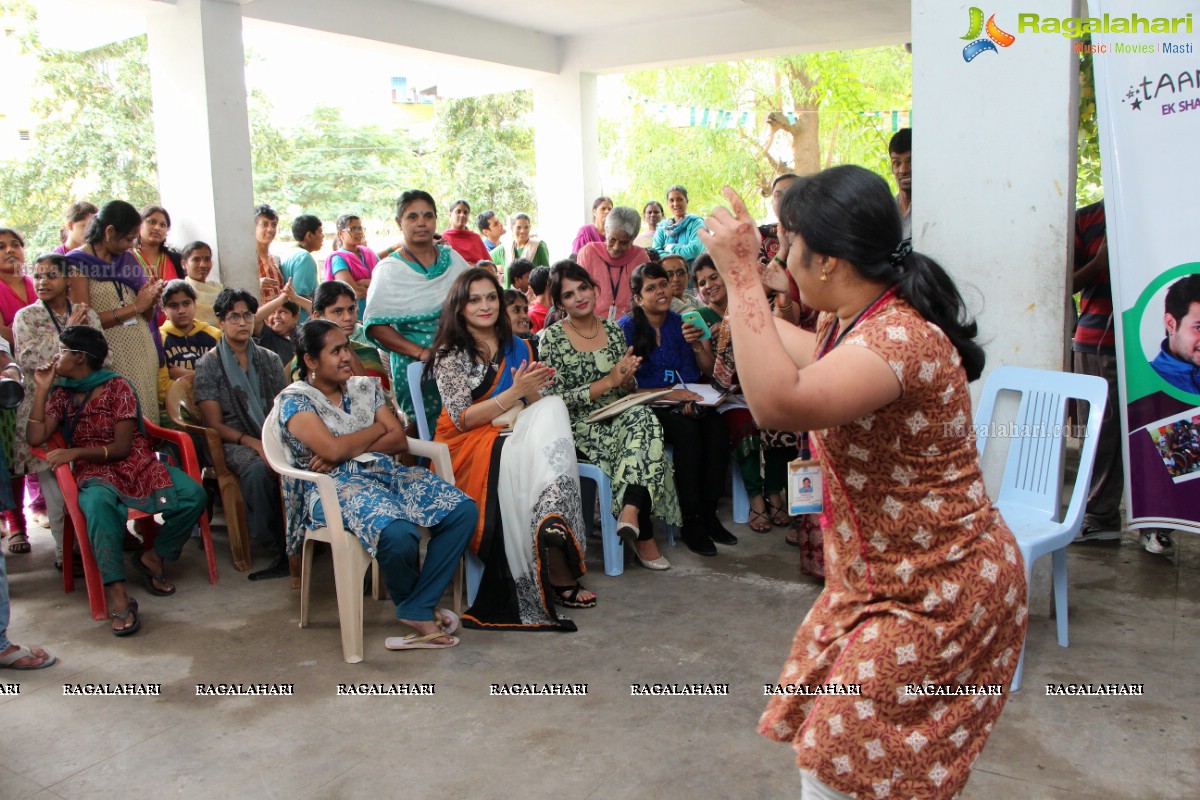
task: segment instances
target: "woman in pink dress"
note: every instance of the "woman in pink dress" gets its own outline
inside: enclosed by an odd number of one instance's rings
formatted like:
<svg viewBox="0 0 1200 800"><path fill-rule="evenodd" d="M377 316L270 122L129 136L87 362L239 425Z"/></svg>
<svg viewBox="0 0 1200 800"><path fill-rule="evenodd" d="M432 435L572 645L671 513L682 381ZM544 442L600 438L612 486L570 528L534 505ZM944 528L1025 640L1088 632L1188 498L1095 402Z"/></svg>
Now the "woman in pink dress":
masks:
<svg viewBox="0 0 1200 800"><path fill-rule="evenodd" d="M13 325L17 311L35 301L37 297L32 280L25 272L25 241L17 231L7 228L0 228L0 334L7 342L9 351L13 353ZM14 554L27 553L31 550L27 539L24 509L24 475L14 475L10 478L15 508L1 513L9 537L8 548ZM3 446L7 464L15 466L16 416L14 410L0 410L0 442Z"/></svg>

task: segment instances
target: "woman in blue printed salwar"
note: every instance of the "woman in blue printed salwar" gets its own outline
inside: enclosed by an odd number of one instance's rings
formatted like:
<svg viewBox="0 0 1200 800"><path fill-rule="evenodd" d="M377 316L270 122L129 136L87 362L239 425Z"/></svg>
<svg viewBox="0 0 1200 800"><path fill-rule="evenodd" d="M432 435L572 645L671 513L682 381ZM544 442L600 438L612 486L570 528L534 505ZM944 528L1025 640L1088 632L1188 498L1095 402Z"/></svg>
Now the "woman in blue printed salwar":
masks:
<svg viewBox="0 0 1200 800"><path fill-rule="evenodd" d="M432 649L456 646L457 617L447 610L435 610L474 531L478 514L476 504L465 494L424 469L402 466L395 457L407 450L407 438L374 379L352 376L351 345L339 326L326 320L312 320L301 328L296 352L300 378L281 393L278 402L278 425L293 465L332 476L335 482L345 526L378 562L401 623L413 628L414 633L386 640L388 649ZM289 554L299 553L305 528L323 525L326 517L314 484L284 477ZM420 533L417 526L429 528L431 536L423 566L418 564Z"/></svg>

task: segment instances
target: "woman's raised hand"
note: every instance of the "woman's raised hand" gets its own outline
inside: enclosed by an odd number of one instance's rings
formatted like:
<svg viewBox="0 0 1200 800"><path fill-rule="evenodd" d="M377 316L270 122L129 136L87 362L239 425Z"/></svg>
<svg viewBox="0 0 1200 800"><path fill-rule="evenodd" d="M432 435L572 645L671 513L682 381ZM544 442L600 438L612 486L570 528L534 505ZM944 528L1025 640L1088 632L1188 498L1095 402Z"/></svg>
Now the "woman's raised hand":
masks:
<svg viewBox="0 0 1200 800"><path fill-rule="evenodd" d="M633 348L629 346L622 359L615 364L608 374L609 379L614 387L632 386L635 374L640 366L643 358L633 355Z"/></svg>
<svg viewBox="0 0 1200 800"><path fill-rule="evenodd" d="M50 362L37 368L34 372L34 379L35 389L48 392L52 384L55 377L55 366L58 359L57 354Z"/></svg>
<svg viewBox="0 0 1200 800"><path fill-rule="evenodd" d="M88 304L80 302L74 305L67 321L68 325L80 325L87 324L89 307Z"/></svg>
<svg viewBox="0 0 1200 800"><path fill-rule="evenodd" d="M553 380L554 370L544 363L535 361L531 363L524 362L513 371L513 387L520 397L527 397L539 393L541 389Z"/></svg>
<svg viewBox="0 0 1200 800"><path fill-rule="evenodd" d="M734 190L727 186L722 190L731 208L716 207L705 221L707 230L701 230L700 235L719 272L732 291L743 292L750 288L761 285L759 274L760 267L757 258L761 245L760 237L754 220L749 213L743 200Z"/></svg>

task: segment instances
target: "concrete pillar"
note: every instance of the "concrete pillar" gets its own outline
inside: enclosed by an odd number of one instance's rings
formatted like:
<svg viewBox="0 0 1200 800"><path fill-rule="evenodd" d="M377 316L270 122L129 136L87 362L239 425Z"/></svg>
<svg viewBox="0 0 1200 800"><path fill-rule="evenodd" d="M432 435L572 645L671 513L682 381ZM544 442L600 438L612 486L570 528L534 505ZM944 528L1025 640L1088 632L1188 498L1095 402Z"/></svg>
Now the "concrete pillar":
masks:
<svg viewBox="0 0 1200 800"><path fill-rule="evenodd" d="M914 150L913 199L914 248L934 257L953 275L976 313L990 369L1005 363L1057 370L1064 366L1065 298L1069 292L1075 194L1077 67L1070 40L1058 34L1018 34L1016 12L985 6L1001 29L1017 37L1010 45L983 51L968 63L963 56L971 3L912 0ZM1040 613L1049 595L1049 560L1034 573L1032 613ZM1078 15L1078 0L1043 0L1036 9L1044 16L1067 17ZM989 446L988 472L1006 448ZM972 386L977 395L983 380Z"/></svg>
<svg viewBox="0 0 1200 800"><path fill-rule="evenodd" d="M240 6L217 0L177 0L172 4L160 4L147 11L148 46L161 202L172 215L171 241L179 245L198 238L213 246L220 282L258 293L254 235L252 169Z"/></svg>
<svg viewBox="0 0 1200 800"><path fill-rule="evenodd" d="M552 261L567 257L576 232L582 224L591 220L591 204L602 192L599 165L598 127L596 101L596 74L568 71L562 74L538 80L533 86L536 173L535 188L538 206L537 228L549 248Z"/></svg>

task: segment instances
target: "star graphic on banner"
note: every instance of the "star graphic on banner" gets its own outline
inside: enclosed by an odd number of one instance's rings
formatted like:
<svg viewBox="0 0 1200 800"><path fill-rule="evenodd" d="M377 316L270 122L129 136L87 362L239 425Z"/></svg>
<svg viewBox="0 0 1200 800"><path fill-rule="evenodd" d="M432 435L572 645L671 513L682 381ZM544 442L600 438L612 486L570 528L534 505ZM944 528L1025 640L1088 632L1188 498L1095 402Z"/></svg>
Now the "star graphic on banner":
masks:
<svg viewBox="0 0 1200 800"><path fill-rule="evenodd" d="M1140 110L1142 102L1141 98L1134 100L1131 104L1131 109L1136 110Z"/></svg>
<svg viewBox="0 0 1200 800"><path fill-rule="evenodd" d="M1126 97L1131 99L1135 96L1135 92L1133 88L1131 87L1129 91L1127 93Z"/></svg>

